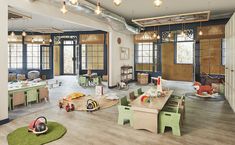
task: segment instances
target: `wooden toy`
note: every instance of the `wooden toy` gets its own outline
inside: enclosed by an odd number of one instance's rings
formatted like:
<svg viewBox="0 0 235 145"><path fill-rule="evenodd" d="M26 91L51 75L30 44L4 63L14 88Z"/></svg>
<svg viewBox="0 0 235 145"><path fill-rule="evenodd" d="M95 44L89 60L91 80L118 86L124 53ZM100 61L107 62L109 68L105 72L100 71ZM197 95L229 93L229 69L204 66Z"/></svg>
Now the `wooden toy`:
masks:
<svg viewBox="0 0 235 145"><path fill-rule="evenodd" d="M195 90L196 90L198 95L203 95L204 92L208 92L206 93L211 95L213 92L213 91L212 87L208 85L202 86L201 83L197 82L194 82L193 87L194 85Z"/></svg>

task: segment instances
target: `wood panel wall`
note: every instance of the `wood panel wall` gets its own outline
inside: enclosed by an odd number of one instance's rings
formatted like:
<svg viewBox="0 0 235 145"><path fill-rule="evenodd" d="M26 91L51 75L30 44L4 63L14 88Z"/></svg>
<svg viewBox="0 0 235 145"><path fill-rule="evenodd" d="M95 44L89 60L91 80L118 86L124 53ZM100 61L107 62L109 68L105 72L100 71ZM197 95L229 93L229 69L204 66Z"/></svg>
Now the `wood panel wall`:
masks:
<svg viewBox="0 0 235 145"><path fill-rule="evenodd" d="M54 74L55 76L59 76L60 74L60 46L58 45L54 45Z"/></svg>
<svg viewBox="0 0 235 145"><path fill-rule="evenodd" d="M203 73L214 74L224 74L225 70L224 66L222 64L222 51L221 47L222 43L221 39L217 38L219 39L206 39L200 40L200 73L205 72Z"/></svg>
<svg viewBox="0 0 235 145"><path fill-rule="evenodd" d="M187 64L175 64L174 57L175 57L174 44L175 43L163 43L162 46L162 78L165 79L169 80L186 81L193 81L193 65Z"/></svg>

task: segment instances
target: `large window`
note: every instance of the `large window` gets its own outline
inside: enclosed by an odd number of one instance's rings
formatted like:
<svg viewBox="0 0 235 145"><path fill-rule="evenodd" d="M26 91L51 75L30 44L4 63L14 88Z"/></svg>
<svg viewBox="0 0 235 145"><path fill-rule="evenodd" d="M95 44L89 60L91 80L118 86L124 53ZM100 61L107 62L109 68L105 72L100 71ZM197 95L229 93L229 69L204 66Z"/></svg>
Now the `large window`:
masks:
<svg viewBox="0 0 235 145"><path fill-rule="evenodd" d="M104 68L104 45L102 44L82 44L82 55L81 53L82 59L82 70L88 70L86 69L97 70L103 70Z"/></svg>
<svg viewBox="0 0 235 145"><path fill-rule="evenodd" d="M28 44L27 47L27 68L30 69L40 69L40 44Z"/></svg>
<svg viewBox="0 0 235 145"><path fill-rule="evenodd" d="M153 42L149 42L147 43L138 43L136 48L135 51L135 55L136 71L140 71L151 72L154 70L157 71L157 57L158 53L157 55L157 45L153 45L155 44Z"/></svg>
<svg viewBox="0 0 235 145"><path fill-rule="evenodd" d="M42 68L43 70L50 69L50 60L49 57L50 59L49 53L50 55L49 50L50 52L50 47L48 46L43 46L42 49Z"/></svg>
<svg viewBox="0 0 235 145"><path fill-rule="evenodd" d="M176 51L176 63L179 64L193 64L194 45L193 30L188 30L187 33L181 34L183 33L179 33L177 34Z"/></svg>
<svg viewBox="0 0 235 145"><path fill-rule="evenodd" d="M8 68L11 69L22 69L23 65L23 45L21 44L15 44L11 43L9 44L8 45Z"/></svg>

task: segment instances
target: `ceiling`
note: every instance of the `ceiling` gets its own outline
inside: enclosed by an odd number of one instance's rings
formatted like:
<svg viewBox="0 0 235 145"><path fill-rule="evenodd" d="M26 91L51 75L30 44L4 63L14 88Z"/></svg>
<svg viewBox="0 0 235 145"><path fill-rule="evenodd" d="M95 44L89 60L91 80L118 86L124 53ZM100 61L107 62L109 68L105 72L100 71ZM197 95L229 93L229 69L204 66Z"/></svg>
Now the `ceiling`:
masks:
<svg viewBox="0 0 235 145"><path fill-rule="evenodd" d="M24 14L28 14L26 15L30 17L33 19L10 19L8 22L8 30L11 31L23 31L21 30L30 31L35 30L39 28L43 29L44 27L45 29L54 28L59 29L63 31L90 31L95 30L89 27L82 26L78 24L71 23L61 20L53 18L35 14L31 14L24 12Z"/></svg>
<svg viewBox="0 0 235 145"><path fill-rule="evenodd" d="M226 16L231 16L232 12L234 12L235 10L235 0L161 0L163 1L162 5L158 8L153 5L153 0L121 0L123 1L119 7L118 5L118 7L113 4L113 0L100 0L101 6L111 11L124 17L129 21L132 19L146 18L151 17L155 17L169 15L185 13L196 12L210 10L212 18L216 19L220 18L224 18L226 14ZM91 2L95 4L97 0L86 0L90 2Z"/></svg>

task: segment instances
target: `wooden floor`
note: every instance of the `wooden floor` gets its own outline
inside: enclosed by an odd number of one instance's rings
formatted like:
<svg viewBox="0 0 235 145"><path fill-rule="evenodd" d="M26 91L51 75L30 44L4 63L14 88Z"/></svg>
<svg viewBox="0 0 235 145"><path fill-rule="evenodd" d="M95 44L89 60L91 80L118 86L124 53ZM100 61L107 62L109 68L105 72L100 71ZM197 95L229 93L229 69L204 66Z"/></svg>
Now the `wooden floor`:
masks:
<svg viewBox="0 0 235 145"><path fill-rule="evenodd" d="M34 118L42 115L46 116L48 120L60 122L67 128L67 132L64 137L47 145L121 145L180 145L184 144L189 145L235 145L235 115L226 101L218 102L208 102L186 98L186 119L181 131L182 131L182 137L173 136L170 130L169 132L162 134L154 134L144 130L134 130L128 124L124 126L117 125L117 117L118 115L117 106L107 109L91 113L83 112L72 112L68 113L63 110L61 110L54 105L52 107L23 116L16 119L7 124L0 126L0 145L7 145L7 141L6 138L7 134L19 127L28 125L29 122Z"/></svg>

